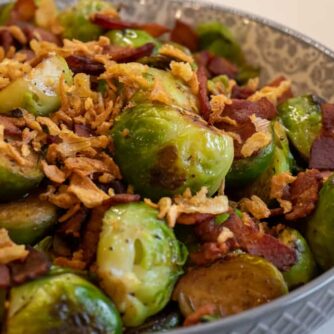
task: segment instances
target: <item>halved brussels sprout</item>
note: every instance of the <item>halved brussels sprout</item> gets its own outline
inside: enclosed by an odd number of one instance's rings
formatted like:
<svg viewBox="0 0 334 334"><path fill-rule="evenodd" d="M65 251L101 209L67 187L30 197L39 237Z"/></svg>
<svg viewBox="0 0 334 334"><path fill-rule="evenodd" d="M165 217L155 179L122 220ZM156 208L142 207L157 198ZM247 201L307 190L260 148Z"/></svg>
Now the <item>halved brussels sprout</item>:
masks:
<svg viewBox="0 0 334 334"><path fill-rule="evenodd" d="M312 253L306 241L303 237L297 230L290 228L285 228L278 236L279 240L285 244L296 249L297 259L297 263L291 267L288 271L282 273L284 278L290 290L308 282L315 276L316 272L316 264Z"/></svg>
<svg viewBox="0 0 334 334"><path fill-rule="evenodd" d="M197 310L201 307L209 304L217 306L217 311L223 317L240 312L270 301L287 293L288 291L286 284L282 275L271 263L262 258L244 254L235 255L206 267L198 267L191 270L180 279L173 293L173 299L178 301L181 311L184 316L188 316Z"/></svg>
<svg viewBox="0 0 334 334"><path fill-rule="evenodd" d="M191 113L187 113L168 106L146 103L126 110L119 116L112 130L112 135L115 147L115 158L127 182L134 186L135 190L142 195L153 199L183 193L186 188L190 188L194 193L206 186L210 195L217 191L231 165L233 158L233 143L230 137L209 126L197 116Z"/></svg>
<svg viewBox="0 0 334 334"><path fill-rule="evenodd" d="M238 188L243 187L253 182L262 175L264 171L268 169L272 162L274 157L275 145L273 139L268 145L263 148L255 155L248 158L239 159L235 159L233 163L231 168L226 177L226 186L233 188L237 187Z"/></svg>
<svg viewBox="0 0 334 334"><path fill-rule="evenodd" d="M187 253L185 247L176 239L172 230L168 228L165 222L157 218L159 212L143 203L132 203L111 207L105 215L97 252L97 272L103 288L113 300L123 316L123 321L126 326L132 327L140 325L150 316L160 311L169 301L172 290L177 279L182 272L182 267L186 260Z"/></svg>
<svg viewBox="0 0 334 334"><path fill-rule="evenodd" d="M10 2L8 3L0 6L0 24L1 26L6 24L10 17L11 12L14 7L15 3L16 2Z"/></svg>
<svg viewBox="0 0 334 334"><path fill-rule="evenodd" d="M60 85L59 85L61 76L64 75L64 78L67 83L71 83L72 79L72 74L65 60L59 56L51 56L43 61L29 73L13 82L7 87L0 91L0 113L8 113L14 109L19 108L25 109L35 115L45 116L57 110L60 106L60 100L59 93Z"/></svg>
<svg viewBox="0 0 334 334"><path fill-rule="evenodd" d="M53 205L47 202L39 200L37 196L33 196L16 202L12 202L4 204L0 204L0 228L6 228L10 237L15 243L24 244L34 244L42 238L57 221L57 208Z"/></svg>
<svg viewBox="0 0 334 334"><path fill-rule="evenodd" d="M60 22L64 29L63 37L69 39L77 39L86 42L97 39L103 32L102 28L90 22L90 16L93 14L104 10L113 9L111 2L100 0L80 0L75 3L75 5L62 12L59 16Z"/></svg>
<svg viewBox="0 0 334 334"><path fill-rule="evenodd" d="M38 154L32 153L27 157L29 164L21 165L11 160L5 155L0 153L0 202L4 202L19 198L24 195L36 188L40 183L43 179L44 175L40 167Z"/></svg>
<svg viewBox="0 0 334 334"><path fill-rule="evenodd" d="M147 43L153 43L156 47L156 48L160 47L161 43L156 39L153 37L148 33L142 30L134 29L126 29L124 30L112 30L105 34L110 40L111 44L115 45L124 46L139 47Z"/></svg>
<svg viewBox="0 0 334 334"><path fill-rule="evenodd" d="M150 67L137 63L127 63L125 64L118 64L117 66L120 73L124 72L127 77L129 71L135 72L137 76L142 78L144 83L138 88L138 85L131 86L125 84L124 89L130 88L129 89L132 95L130 102L138 104L147 102L151 100L152 91L155 89L156 82L159 86L159 94L162 94L166 100L166 103L170 104L173 106L182 108L182 109L198 113L198 97L192 93L190 88L183 81L178 79L169 72L162 70Z"/></svg>
<svg viewBox="0 0 334 334"><path fill-rule="evenodd" d="M11 289L10 293L8 314L7 317L7 334L22 334L26 333L33 334L57 333L68 334L89 334L93 333L110 334L120 334L122 331L122 327L118 312L111 301L97 288L89 282L78 276L71 274L63 274L61 275L48 277L36 280Z"/></svg>
<svg viewBox="0 0 334 334"><path fill-rule="evenodd" d="M279 115L287 131L288 136L292 143L304 159L309 159L311 147L314 141L319 135L322 127L321 118L322 118L319 103L310 95L291 98L278 106Z"/></svg>
<svg viewBox="0 0 334 334"><path fill-rule="evenodd" d="M307 223L307 230L306 237L317 263L322 269L326 270L334 266L334 189L334 176L332 175L325 183L319 193L319 199L314 213Z"/></svg>

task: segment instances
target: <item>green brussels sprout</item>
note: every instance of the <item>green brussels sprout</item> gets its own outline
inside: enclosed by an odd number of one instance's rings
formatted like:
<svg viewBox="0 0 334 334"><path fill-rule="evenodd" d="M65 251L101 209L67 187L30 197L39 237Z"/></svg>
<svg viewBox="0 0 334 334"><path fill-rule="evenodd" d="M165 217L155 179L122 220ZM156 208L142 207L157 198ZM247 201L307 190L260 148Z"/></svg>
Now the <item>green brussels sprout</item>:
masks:
<svg viewBox="0 0 334 334"><path fill-rule="evenodd" d="M106 33L106 35L110 40L111 44L125 47L128 46L135 47L139 47L147 43L153 43L158 49L162 44L156 39L146 32L142 30L132 29L126 29L124 30L113 30Z"/></svg>
<svg viewBox="0 0 334 334"><path fill-rule="evenodd" d="M322 269L326 270L334 266L334 203L333 199L334 197L334 176L332 175L325 183L319 193L319 199L314 213L307 223L306 239L307 239L316 261Z"/></svg>
<svg viewBox="0 0 334 334"><path fill-rule="evenodd" d="M40 240L50 229L57 221L57 208L53 205L47 202L39 200L37 196L32 196L19 201L2 204L0 204L0 228L6 228L10 237L15 243L24 244L34 244Z"/></svg>
<svg viewBox="0 0 334 334"><path fill-rule="evenodd" d="M19 165L15 162L11 160L4 154L0 153L0 202L4 202L17 199L21 197L34 189L38 187L44 176L39 163L39 157L36 153L31 153L27 158L31 164Z"/></svg>
<svg viewBox="0 0 334 334"><path fill-rule="evenodd" d="M0 113L8 113L16 108L23 108L37 116L46 116L55 111L60 107L59 87L59 82L62 74L67 83L71 83L72 78L72 74L65 60L59 56L51 56L43 61L29 73L23 77L16 80L2 90L0 92Z"/></svg>
<svg viewBox="0 0 334 334"><path fill-rule="evenodd" d="M113 300L123 316L123 321L126 326L133 327L141 325L147 318L163 309L169 300L175 283L182 271L182 267L186 260L187 252L185 248L175 237L173 232L163 220L157 218L158 211L143 203L129 203L115 206L108 210L105 215L97 251L97 272L103 288Z"/></svg>
<svg viewBox="0 0 334 334"><path fill-rule="evenodd" d="M149 318L143 325L133 328L128 328L125 332L125 334L146 334L155 333L159 332L159 333L171 330L182 325L182 317L178 310L176 312L176 306L172 305L165 310L158 314Z"/></svg>
<svg viewBox="0 0 334 334"><path fill-rule="evenodd" d="M278 239L285 244L296 249L297 257L297 263L294 265L287 271L282 273L285 280L287 284L289 289L293 289L308 282L315 276L316 272L316 264L312 253L306 241L303 237L297 230L290 228L286 228L279 233Z"/></svg>
<svg viewBox="0 0 334 334"><path fill-rule="evenodd" d="M178 301L181 312L184 316L188 316L197 310L201 307L209 304L217 306L217 311L221 317L241 312L267 302L283 295L288 292L286 284L282 275L278 269L265 259L251 255L241 254L237 254L217 262L209 266L203 267L196 267L185 274L179 281L173 293L173 299Z"/></svg>
<svg viewBox="0 0 334 334"><path fill-rule="evenodd" d="M90 16L95 13L106 10L113 9L111 2L100 0L80 0L75 3L75 5L62 12L59 16L60 22L64 29L63 37L69 39L77 39L86 42L93 40L96 40L99 36L103 34L103 29L100 27L90 22Z"/></svg>
<svg viewBox="0 0 334 334"><path fill-rule="evenodd" d="M111 334L121 334L122 327L118 312L111 301L97 288L89 282L78 276L71 274L63 274L36 280L11 289L10 293L8 314L7 315L7 334L23 334L29 332L29 334L61 333L64 334L88 334L92 333Z"/></svg>
<svg viewBox="0 0 334 334"><path fill-rule="evenodd" d="M308 159L310 155L310 151L313 143L320 133L322 125L321 119L322 119L320 107L316 100L310 95L291 98L278 106L279 115L287 131L288 136L294 146L304 159Z"/></svg>
<svg viewBox="0 0 334 334"><path fill-rule="evenodd" d="M219 95L223 93L224 95L229 96L230 96L231 92L231 86L229 83L229 78L225 75L220 75L208 80L207 84L209 93L211 93L213 95Z"/></svg>
<svg viewBox="0 0 334 334"><path fill-rule="evenodd" d="M233 161L233 143L232 138L209 126L195 114L189 113L164 105L145 103L126 110L119 116L112 130L112 135L115 147L115 158L127 182L134 186L135 190L142 195L153 199L183 193L186 188L190 188L193 193L199 191L203 186L207 187L210 196L217 191ZM128 135L123 135L126 130Z"/></svg>
<svg viewBox="0 0 334 334"><path fill-rule="evenodd" d="M259 76L259 69L254 67L247 63L243 52L239 44L234 37L230 30L224 25L220 22L209 22L200 24L197 28L197 32L199 37L200 49L209 51L216 55L221 56L225 58L238 65L239 71L237 78L238 83L245 83L251 78Z"/></svg>
<svg viewBox="0 0 334 334"><path fill-rule="evenodd" d="M137 63L127 63L125 64L117 64L118 70L120 73L124 72L127 77L129 71L134 72L139 76L143 78L143 83L139 89L138 85L130 86L130 92L132 96L129 102L137 104L144 103L151 100L152 91L157 81L159 84L163 93L168 101L168 104L193 112L198 113L198 97L192 93L190 88L183 81L178 79L169 72L162 70L150 67ZM122 88L128 88L128 84Z"/></svg>
<svg viewBox="0 0 334 334"><path fill-rule="evenodd" d="M231 168L226 177L226 183L227 187L235 188L236 187L243 187L253 182L261 176L264 171L268 169L272 162L274 157L275 145L273 139L268 145L263 148L255 155L248 158L236 159L234 161Z"/></svg>
<svg viewBox="0 0 334 334"><path fill-rule="evenodd" d="M15 3L16 2L10 2L8 3L0 6L0 25L2 26L6 24L10 17L11 12L14 7Z"/></svg>

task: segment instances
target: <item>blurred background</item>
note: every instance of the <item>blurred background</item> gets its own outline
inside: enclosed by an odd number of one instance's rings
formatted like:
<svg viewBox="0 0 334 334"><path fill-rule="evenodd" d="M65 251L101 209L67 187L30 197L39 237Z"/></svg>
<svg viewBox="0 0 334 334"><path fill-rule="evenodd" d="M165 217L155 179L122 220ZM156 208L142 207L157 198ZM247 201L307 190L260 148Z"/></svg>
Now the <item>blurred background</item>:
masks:
<svg viewBox="0 0 334 334"><path fill-rule="evenodd" d="M280 0L282 1L274 0L206 0L204 1L220 3L230 7L241 9L273 20L296 30L312 38L326 46L334 50L334 0ZM334 319L332 319L316 331L310 334L334 334Z"/></svg>

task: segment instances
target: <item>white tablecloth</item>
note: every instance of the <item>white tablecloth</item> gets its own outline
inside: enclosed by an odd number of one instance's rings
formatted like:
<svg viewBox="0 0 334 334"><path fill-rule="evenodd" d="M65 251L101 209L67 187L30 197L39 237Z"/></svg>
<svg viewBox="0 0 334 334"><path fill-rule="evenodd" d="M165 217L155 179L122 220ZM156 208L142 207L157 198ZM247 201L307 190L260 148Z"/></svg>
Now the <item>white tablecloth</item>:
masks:
<svg viewBox="0 0 334 334"><path fill-rule="evenodd" d="M334 0L261 0L210 0L213 2L218 2L228 6L245 10L252 13L257 14L283 24L303 33L308 36L318 41L328 47L334 50L334 21L333 17L334 9ZM334 334L334 319L333 319L311 334Z"/></svg>

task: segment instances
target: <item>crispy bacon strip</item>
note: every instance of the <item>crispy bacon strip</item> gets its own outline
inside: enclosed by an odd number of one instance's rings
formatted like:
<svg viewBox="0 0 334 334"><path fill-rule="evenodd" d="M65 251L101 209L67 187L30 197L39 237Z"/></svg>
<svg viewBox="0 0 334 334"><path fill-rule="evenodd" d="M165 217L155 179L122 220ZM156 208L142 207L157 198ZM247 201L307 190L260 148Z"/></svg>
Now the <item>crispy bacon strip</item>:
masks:
<svg viewBox="0 0 334 334"><path fill-rule="evenodd" d="M197 72L197 76L199 84L199 98L200 112L203 119L207 121L210 119L211 109L209 101L207 85L208 80L206 67L210 59L210 55L209 52L205 51L201 52L197 58L198 68Z"/></svg>
<svg viewBox="0 0 334 334"><path fill-rule="evenodd" d="M137 23L124 21L116 19L100 13L98 13L91 17L91 22L105 29L112 30L118 29L122 30L127 29L140 29L145 31L154 37L158 37L170 31L169 28L159 24L153 23Z"/></svg>
<svg viewBox="0 0 334 334"><path fill-rule="evenodd" d="M103 205L107 207L108 208L115 205L128 203L141 201L140 200L140 195L134 194L117 194L104 201Z"/></svg>
<svg viewBox="0 0 334 334"><path fill-rule="evenodd" d="M105 71L105 66L101 63L84 56L74 55L69 56L65 59L67 63L70 68L75 74L80 73L85 73L91 75L97 76L101 74Z"/></svg>
<svg viewBox="0 0 334 334"><path fill-rule="evenodd" d="M290 188L290 192L289 199L293 207L292 211L286 214L285 217L288 220L295 220L303 218L309 216L315 208L319 195L319 191L322 185L322 176L320 172L316 169L312 169L304 172L299 173L296 180L291 184Z"/></svg>
<svg viewBox="0 0 334 334"><path fill-rule="evenodd" d="M246 100L249 97L255 93L255 91L249 87L245 87L237 85L234 85L232 89L232 94L231 92L232 98L233 99L242 99Z"/></svg>
<svg viewBox="0 0 334 334"><path fill-rule="evenodd" d="M285 245L271 235L261 232L253 221L249 219L249 224L245 224L234 212L224 224L218 225L212 220L212 221L200 224L196 227L196 233L204 242L216 242L224 227L229 229L234 234L234 243L232 243L233 238L227 240L229 246L233 246L228 251L232 250L236 248L240 248L250 254L260 256L265 258L271 262L281 270L287 270L297 261L295 250ZM222 252L225 256L227 253Z"/></svg>
<svg viewBox="0 0 334 334"><path fill-rule="evenodd" d="M10 117L4 116L0 116L0 125L4 126L4 131L5 135L12 136L20 136L22 133L21 129L16 126L13 119Z"/></svg>
<svg viewBox="0 0 334 334"><path fill-rule="evenodd" d="M180 20L176 20L175 25L172 31L171 30L170 40L174 42L178 43L187 47L190 51L194 52L198 50L199 44L199 39L197 34L191 26Z"/></svg>
<svg viewBox="0 0 334 334"><path fill-rule="evenodd" d="M8 265L10 269L12 282L15 284L21 284L28 281L32 280L45 274L49 271L51 264L46 255L30 247L28 255L23 262L21 261L16 261L12 262Z"/></svg>
<svg viewBox="0 0 334 334"><path fill-rule="evenodd" d="M0 47L1 45L6 52L7 52L12 45L14 44L14 40L10 32L6 30L2 30L4 31L0 31Z"/></svg>
<svg viewBox="0 0 334 334"><path fill-rule="evenodd" d="M228 77L233 79L236 78L237 72L238 74L238 68L233 64L226 59L222 57L217 56L213 56L211 60L209 61L208 65L208 69L213 76L223 75L227 75Z"/></svg>
<svg viewBox="0 0 334 334"><path fill-rule="evenodd" d="M152 43L148 43L136 48L112 48L108 53L112 58L115 61L119 63L123 63L132 62L144 57L150 56L152 53L154 49L155 45Z"/></svg>

